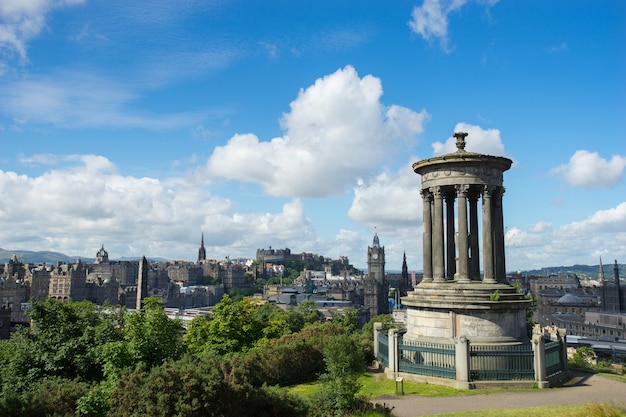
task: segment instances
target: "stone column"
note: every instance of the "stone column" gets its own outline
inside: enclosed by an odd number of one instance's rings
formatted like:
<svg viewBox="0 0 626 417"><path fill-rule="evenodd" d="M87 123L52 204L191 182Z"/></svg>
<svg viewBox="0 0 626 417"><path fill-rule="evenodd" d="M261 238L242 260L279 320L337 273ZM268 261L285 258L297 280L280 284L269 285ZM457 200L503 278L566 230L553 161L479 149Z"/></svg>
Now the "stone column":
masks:
<svg viewBox="0 0 626 417"><path fill-rule="evenodd" d="M535 380L539 388L548 388L549 384L547 380L547 374L545 354L545 342L542 334L533 334L532 339L533 348L534 356L534 362Z"/></svg>
<svg viewBox="0 0 626 417"><path fill-rule="evenodd" d="M374 338L373 346L373 350L374 358L378 361L379 347L378 343L379 339L379 334L382 330L383 326L383 324L379 322L375 322L374 324L373 322L373 340Z"/></svg>
<svg viewBox="0 0 626 417"><path fill-rule="evenodd" d="M455 228L455 223L454 204L455 198L454 193L449 193L445 195L446 207L446 275L447 279L452 281L456 272L456 267Z"/></svg>
<svg viewBox="0 0 626 417"><path fill-rule="evenodd" d="M458 283L469 283L469 254L468 231L467 206L467 199L468 185L456 185L458 205L458 242L459 258Z"/></svg>
<svg viewBox="0 0 626 417"><path fill-rule="evenodd" d="M492 208L492 199L493 187L489 186L484 187L482 202L483 204L482 218L483 232L483 268L484 274L483 279L483 283L496 283L494 275L494 262L493 260L494 256L493 249Z"/></svg>
<svg viewBox="0 0 626 417"><path fill-rule="evenodd" d="M433 282L444 282L444 250L443 205L443 195L441 186L436 186L431 189L434 200L434 204L432 216L433 220L432 241L433 249Z"/></svg>
<svg viewBox="0 0 626 417"><path fill-rule="evenodd" d="M394 373L398 372L398 356L399 352L398 339L398 329L390 329L388 332L388 362L389 360L388 372Z"/></svg>
<svg viewBox="0 0 626 417"><path fill-rule="evenodd" d="M470 260L469 271L470 279L480 281L480 256L478 230L478 213L477 206L479 194L474 192L468 193L469 205L470 229L469 234Z"/></svg>
<svg viewBox="0 0 626 417"><path fill-rule="evenodd" d="M494 242L495 264L495 277L498 282L507 284L505 260L505 245L504 232L503 211L502 200L505 189L502 187L498 187L495 191L493 196L494 214Z"/></svg>
<svg viewBox="0 0 626 417"><path fill-rule="evenodd" d="M469 348L469 344L467 338L464 336L460 336L455 343L455 359L456 379L455 388L460 389L470 389L469 378L470 373Z"/></svg>
<svg viewBox="0 0 626 417"><path fill-rule="evenodd" d="M421 282L428 283L433 281L432 252L432 215L431 211L432 195L428 189L422 189L421 193L423 200L423 278Z"/></svg>
<svg viewBox="0 0 626 417"><path fill-rule="evenodd" d="M569 375L568 362L568 358L567 345L566 338L567 332L566 328L558 328L557 331L558 338L562 348L561 351L560 358L563 368L564 375Z"/></svg>

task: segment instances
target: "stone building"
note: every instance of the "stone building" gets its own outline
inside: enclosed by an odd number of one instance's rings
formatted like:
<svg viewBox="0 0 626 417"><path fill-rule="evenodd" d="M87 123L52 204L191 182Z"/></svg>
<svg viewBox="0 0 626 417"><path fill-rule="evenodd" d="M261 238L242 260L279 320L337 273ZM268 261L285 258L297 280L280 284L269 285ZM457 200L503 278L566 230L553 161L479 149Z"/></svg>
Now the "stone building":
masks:
<svg viewBox="0 0 626 417"><path fill-rule="evenodd" d="M626 314L626 287L620 284L619 270L617 260L615 260L613 268L613 280L611 281L604 278L604 272L601 259L600 258L599 273L599 279L602 292L602 311L605 312L615 314Z"/></svg>
<svg viewBox="0 0 626 417"><path fill-rule="evenodd" d="M86 269L81 260L74 264L57 262L59 263L50 270L50 279L48 297L56 299L60 301L69 301L71 300L78 301L86 299Z"/></svg>
<svg viewBox="0 0 626 417"><path fill-rule="evenodd" d="M291 251L289 248L281 249L273 249L270 245L269 249L257 249L256 254L256 260L262 263L269 262L274 262L287 260L291 258Z"/></svg>
<svg viewBox="0 0 626 417"><path fill-rule="evenodd" d="M563 293L567 291L573 290L581 287L580 280L576 274L564 273L552 274L545 276L530 276L529 279L530 292L536 297L543 291L548 289L559 290Z"/></svg>
<svg viewBox="0 0 626 417"><path fill-rule="evenodd" d="M625 288L620 285L619 271L616 260L613 267L613 280L606 279L603 268L602 262L600 259L599 270L599 287L576 287L567 282L563 285L554 286L544 285L544 281L539 281L537 296L537 320L542 325L553 325L567 329L568 334L585 338L608 341L621 340L626 339L626 313L623 309L623 301L626 296Z"/></svg>
<svg viewBox="0 0 626 417"><path fill-rule="evenodd" d="M185 286L190 286L197 285L203 276L203 270L202 266L192 262L174 261L168 265L167 270L168 276L171 281L179 283Z"/></svg>

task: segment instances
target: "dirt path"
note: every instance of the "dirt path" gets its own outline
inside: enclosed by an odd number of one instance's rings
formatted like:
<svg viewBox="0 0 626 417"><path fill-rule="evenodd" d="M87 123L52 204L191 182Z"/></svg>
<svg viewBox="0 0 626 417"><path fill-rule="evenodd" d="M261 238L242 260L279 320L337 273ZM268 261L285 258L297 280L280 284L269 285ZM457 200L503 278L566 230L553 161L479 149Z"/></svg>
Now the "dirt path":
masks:
<svg viewBox="0 0 626 417"><path fill-rule="evenodd" d="M626 384L606 377L591 374L573 373L573 379L567 386L528 392L505 392L467 396L447 397L393 396L378 397L374 401L378 403L383 403L393 408L394 417L412 417L454 412L507 408L518 408L553 405L588 403L599 403L611 401L620 402L626 402Z"/></svg>

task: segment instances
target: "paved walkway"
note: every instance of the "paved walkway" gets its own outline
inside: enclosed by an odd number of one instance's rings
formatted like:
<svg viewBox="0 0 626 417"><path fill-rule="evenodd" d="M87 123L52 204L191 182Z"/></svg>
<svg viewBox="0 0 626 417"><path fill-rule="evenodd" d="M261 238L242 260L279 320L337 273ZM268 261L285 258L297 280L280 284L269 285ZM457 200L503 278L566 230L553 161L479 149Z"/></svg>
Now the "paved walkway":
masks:
<svg viewBox="0 0 626 417"><path fill-rule="evenodd" d="M535 390L531 392L504 392L466 396L444 397L398 396L388 396L378 397L374 401L378 403L383 403L392 408L395 417L412 417L454 412L509 408L519 408L541 406L587 403L599 403L612 401L619 402L626 402L626 384L612 379L597 375L572 372L573 379L567 386L563 387L540 390Z"/></svg>

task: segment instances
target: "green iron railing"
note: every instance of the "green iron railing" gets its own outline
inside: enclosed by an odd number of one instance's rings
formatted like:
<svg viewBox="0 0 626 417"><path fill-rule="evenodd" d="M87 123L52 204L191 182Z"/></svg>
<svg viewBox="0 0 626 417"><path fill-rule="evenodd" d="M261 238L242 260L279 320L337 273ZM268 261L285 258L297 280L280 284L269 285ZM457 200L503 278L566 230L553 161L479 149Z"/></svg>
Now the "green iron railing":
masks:
<svg viewBox="0 0 626 417"><path fill-rule="evenodd" d="M389 350L388 341L388 336L382 333L378 333L378 355L377 359L387 367L389 367L389 363L388 354Z"/></svg>
<svg viewBox="0 0 626 417"><path fill-rule="evenodd" d="M400 372L404 372L436 377L452 379L456 379L455 356L455 346L450 344L410 341L401 339L399 342L399 360L398 366Z"/></svg>
<svg viewBox="0 0 626 417"><path fill-rule="evenodd" d="M532 380L535 378L534 369L534 355L531 343L519 345L492 346L488 345L470 345L470 379L474 381L497 380Z"/></svg>
<svg viewBox="0 0 626 417"><path fill-rule="evenodd" d="M563 363L561 359L561 355L562 349L561 342L556 341L545 342L546 371L547 378L549 378L563 371L564 369Z"/></svg>

